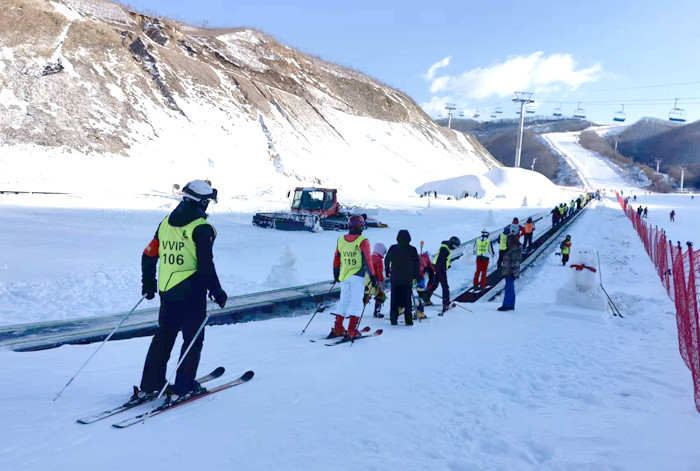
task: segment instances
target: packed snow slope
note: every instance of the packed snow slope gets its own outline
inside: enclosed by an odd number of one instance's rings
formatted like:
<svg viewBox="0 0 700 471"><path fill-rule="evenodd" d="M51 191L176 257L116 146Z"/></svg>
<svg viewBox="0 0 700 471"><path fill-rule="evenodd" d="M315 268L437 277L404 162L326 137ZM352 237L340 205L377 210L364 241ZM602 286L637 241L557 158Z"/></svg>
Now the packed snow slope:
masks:
<svg viewBox="0 0 700 471"><path fill-rule="evenodd" d="M610 161L598 154L581 147L578 143L580 132L573 132L569 133L553 133L542 135L543 139L557 152L561 155L567 164L574 168L586 188L592 189L605 188L603 189L634 190L640 191L639 187L645 183L633 177Z"/></svg>
<svg viewBox="0 0 700 471"><path fill-rule="evenodd" d="M407 193L428 180L487 170L500 165L472 136L436 125L408 96L364 75L288 48L261 32L248 29L215 30L198 28L132 11L106 0L9 0L4 2L0 28L0 171L0 189L28 191L143 193L151 190L168 191L195 178L211 178L223 194L241 196L283 194L296 185L317 185L361 192Z"/></svg>
<svg viewBox="0 0 700 471"><path fill-rule="evenodd" d="M319 314L303 337L299 335L310 316L207 328L200 372L224 365L230 379L251 368L257 376L248 384L177 409L125 430L110 427L119 417L87 426L76 424L74 419L121 403L138 381L149 338L109 342L56 403L50 400L96 346L69 346L33 353L0 352L0 470L234 469L345 470L355 469L404 470L445 469L484 470L600 469L615 470L694 470L700 460L696 439L700 432L700 421L694 407L691 376L679 356L674 310L632 227L612 199L587 212L571 229L574 250L599 248L605 286L626 318L611 318L607 312L556 303L556 293L566 285L571 269L561 266L553 248L517 281L516 311L497 312L498 302L469 305L473 313L455 307L442 318L429 308L429 319L410 328L365 316L363 323L386 330L383 336L333 348L307 341L325 335L332 324L329 314ZM414 216L421 226L411 226L415 238L422 226L441 224L449 235L456 216L465 211L444 206L429 217ZM472 276L467 260L459 260L450 271L450 280ZM102 295L86 286L71 299L79 307L81 299ZM76 248L70 255L84 261L91 261ZM127 254L132 249L111 247Z"/></svg>

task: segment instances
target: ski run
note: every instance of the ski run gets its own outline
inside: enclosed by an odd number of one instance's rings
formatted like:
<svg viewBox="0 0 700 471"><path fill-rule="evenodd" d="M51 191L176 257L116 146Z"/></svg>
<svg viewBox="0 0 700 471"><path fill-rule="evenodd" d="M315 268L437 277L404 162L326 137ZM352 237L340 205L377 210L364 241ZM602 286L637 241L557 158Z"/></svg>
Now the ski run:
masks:
<svg viewBox="0 0 700 471"><path fill-rule="evenodd" d="M119 431L111 425L151 411L153 402L88 425L77 424L75 419L125 403L139 381L150 337L108 342L56 402L51 399L97 345L74 345L28 353L0 351L0 469L5 470L329 470L697 470L700 465L700 419L694 407L692 379L679 354L674 310L637 236L609 189L637 195L636 205L649 207L649 221L666 229L674 240L693 240L700 212L688 195L646 195L595 156L571 144L568 136L547 136L573 155L570 160L590 171L584 175L589 182L604 181L604 195L569 228L573 250L598 251L604 286L625 318L557 294L572 289L572 269L561 265L557 241L517 278L515 311L498 312L502 299L457 305L440 317L440 299L424 310L428 318L408 326L373 317L369 306L360 326L383 335L328 349L324 338L333 324L333 304L316 316L302 337L311 315L207 328L199 371L201 375L223 364L224 375L205 384L211 390L238 380L243 371L255 370L254 381L203 396ZM173 206L171 199L153 197L104 203L94 194L93 208L59 196L0 195L0 213L5 223L0 242L7 249L0 260L0 322L6 325L128 311L140 295L140 255L158 223ZM338 231L293 233L255 228L250 221L257 202L222 198L209 219L219 233L213 250L222 286L232 295L328 280ZM389 228L366 230L370 243L394 244L398 229L406 229L433 254L453 234L467 241L484 229L499 231L516 216L522 219L575 197L583 190L559 188L523 202L523 194L504 190L505 198L459 200L376 197L371 202ZM450 287L471 286L475 259L469 250L448 272ZM360 205L368 196L349 192L343 199ZM182 344L178 339L168 365L171 372ZM677 222L670 224L667 213L675 209ZM388 317L388 299L381 312ZM143 303L155 308L158 299Z"/></svg>

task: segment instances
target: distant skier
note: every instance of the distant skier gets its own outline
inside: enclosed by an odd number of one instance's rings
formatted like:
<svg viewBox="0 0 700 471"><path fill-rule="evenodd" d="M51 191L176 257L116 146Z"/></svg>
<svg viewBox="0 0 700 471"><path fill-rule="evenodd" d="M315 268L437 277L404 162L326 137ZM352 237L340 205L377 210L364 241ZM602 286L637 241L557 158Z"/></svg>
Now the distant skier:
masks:
<svg viewBox="0 0 700 471"><path fill-rule="evenodd" d="M385 270L387 275L391 280L390 315L391 325L397 325L400 310L403 309L405 323L409 326L413 324L412 315L413 306L412 302L413 292L413 282L420 279L420 262L417 250L410 244L411 238L410 233L404 229L397 232L397 244L392 245L387 253Z"/></svg>
<svg viewBox="0 0 700 471"><path fill-rule="evenodd" d="M527 252L532 249L532 243L533 233L535 229L534 223L531 217L529 217L523 229L524 236L523 243L523 252Z"/></svg>
<svg viewBox="0 0 700 471"><path fill-rule="evenodd" d="M493 243L489 238L489 233L485 228L481 232L481 236L475 240L474 247L474 252L476 255L476 271L474 275L473 284L474 289L480 288L483 289L486 287L486 280L490 256L495 254L493 247Z"/></svg>
<svg viewBox="0 0 700 471"><path fill-rule="evenodd" d="M561 213L560 215L559 207L555 205L555 208L551 211L552 219L552 227L556 227L558 225L560 218Z"/></svg>
<svg viewBox="0 0 700 471"><path fill-rule="evenodd" d="M633 202L636 202L637 198L637 197L635 194L633 197Z"/></svg>
<svg viewBox="0 0 700 471"><path fill-rule="evenodd" d="M333 266L334 280L340 283L341 293L335 316L335 323L328 338L333 338L345 335L349 339L354 339L361 335L357 329L360 320L360 316L364 309L365 274L369 273L370 285L377 287L377 278L374 273L370 253L370 241L362 235L365 221L361 215L352 215L349 220L349 233L338 239L334 256ZM346 316L349 317L348 328L344 328L343 323Z"/></svg>
<svg viewBox="0 0 700 471"><path fill-rule="evenodd" d="M181 330L183 338L182 356L206 318L206 292L222 308L226 305L227 295L221 287L214 265L212 250L217 231L206 221L208 203L217 198L217 192L207 181L193 180L182 189L182 201L160 224L153 239L145 249L142 258L142 293L149 299L154 299L157 290L161 296L158 329L151 342L145 362L140 388L135 394L138 398L156 397L165 384L167 363L178 334ZM168 401L174 401L207 391L195 381L204 339L203 328L178 370L174 387ZM156 285L156 270L158 266L158 279Z"/></svg>
<svg viewBox="0 0 700 471"><path fill-rule="evenodd" d="M510 226L506 226L502 232L499 237L499 254L497 262L497 269L500 269L505 252L507 249L507 238L510 233Z"/></svg>
<svg viewBox="0 0 700 471"><path fill-rule="evenodd" d="M672 210L670 213L670 221L673 222L675 221L675 210Z"/></svg>
<svg viewBox="0 0 700 471"><path fill-rule="evenodd" d="M568 262L571 248L571 236L567 235L565 239L560 245L562 259L562 263L564 266Z"/></svg>
<svg viewBox="0 0 700 471"><path fill-rule="evenodd" d="M643 216L643 218L647 218L648 214L648 207L645 207L643 210L642 218Z"/></svg>
<svg viewBox="0 0 700 471"><path fill-rule="evenodd" d="M502 306L497 309L500 311L507 311L514 310L516 297L515 294L514 281L519 277L520 271L520 266L522 255L519 240L514 234L509 234L507 240L507 249L504 255L501 269L501 273L505 280L505 291Z"/></svg>
<svg viewBox="0 0 700 471"><path fill-rule="evenodd" d="M385 290L386 292L386 285L384 277L384 256L386 253L386 247L381 243L376 243L371 258L371 260L374 272L377 277L377 285L376 289L372 289L372 285L366 283L365 300L366 305L369 301L369 297L374 296L375 300L374 317L383 318L384 316L381 312L382 306L386 299Z"/></svg>
<svg viewBox="0 0 700 471"><path fill-rule="evenodd" d="M438 315L443 315L446 310L450 308L450 295L447 275L447 271L451 265L450 259L452 250L456 249L461 243L460 239L455 236L446 241L443 241L438 252L433 261L436 269L436 285L442 285L442 299L443 307L442 312Z"/></svg>

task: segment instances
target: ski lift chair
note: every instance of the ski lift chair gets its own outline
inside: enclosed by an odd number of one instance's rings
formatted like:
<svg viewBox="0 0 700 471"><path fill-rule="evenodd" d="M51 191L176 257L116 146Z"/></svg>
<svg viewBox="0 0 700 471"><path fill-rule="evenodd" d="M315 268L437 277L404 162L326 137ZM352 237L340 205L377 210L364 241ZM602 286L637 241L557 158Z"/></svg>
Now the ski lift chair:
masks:
<svg viewBox="0 0 700 471"><path fill-rule="evenodd" d="M526 105L526 113L529 114L534 114L535 112L534 106L530 104Z"/></svg>
<svg viewBox="0 0 700 471"><path fill-rule="evenodd" d="M477 109L474 114L473 117L475 119L480 117L480 115L478 111L478 109Z"/></svg>
<svg viewBox="0 0 700 471"><path fill-rule="evenodd" d="M495 112L497 114L502 114L502 108L501 106L497 106Z"/></svg>
<svg viewBox="0 0 700 471"><path fill-rule="evenodd" d="M576 118L580 119L584 119L586 118L585 109L581 108L580 103L579 101L577 108L574 112L573 117Z"/></svg>
<svg viewBox="0 0 700 471"><path fill-rule="evenodd" d="M675 99L674 107L670 111L668 117L670 121L677 122L686 122L686 111L683 109L677 107L677 103L678 99Z"/></svg>
<svg viewBox="0 0 700 471"><path fill-rule="evenodd" d="M624 105L621 105L621 110L615 112L613 116L613 121L618 122L624 122L626 119L626 114L624 111Z"/></svg>
<svg viewBox="0 0 700 471"><path fill-rule="evenodd" d="M562 108L560 103L559 106L554 109L553 114L554 117L561 117L563 114Z"/></svg>

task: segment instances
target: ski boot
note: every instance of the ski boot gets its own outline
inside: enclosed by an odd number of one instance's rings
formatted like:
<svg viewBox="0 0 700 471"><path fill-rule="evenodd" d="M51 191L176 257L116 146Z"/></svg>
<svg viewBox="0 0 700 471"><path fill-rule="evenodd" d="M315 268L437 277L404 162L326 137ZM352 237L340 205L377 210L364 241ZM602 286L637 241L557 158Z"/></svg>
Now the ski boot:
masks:
<svg viewBox="0 0 700 471"><path fill-rule="evenodd" d="M182 395L172 392L166 396L166 404L170 406L176 403L184 401L192 397L207 393L207 389L202 386L201 384L194 380L194 386L192 390Z"/></svg>
<svg viewBox="0 0 700 471"><path fill-rule="evenodd" d="M346 331L343 325L344 317L338 314L334 314L336 317L334 326L331 331L327 337L328 339L340 337L345 335Z"/></svg>
<svg viewBox="0 0 700 471"><path fill-rule="evenodd" d="M137 386L133 386L133 394L127 402L126 404L138 404L142 403L147 402L157 397L160 391L146 391L140 390Z"/></svg>
<svg viewBox="0 0 700 471"><path fill-rule="evenodd" d="M376 318L382 318L385 316L384 315L380 313L383 303L376 303L375 306L373 316Z"/></svg>
<svg viewBox="0 0 700 471"><path fill-rule="evenodd" d="M354 340L362 335L357 329L360 320L358 316L350 316L348 328L345 334L345 338L350 340Z"/></svg>

